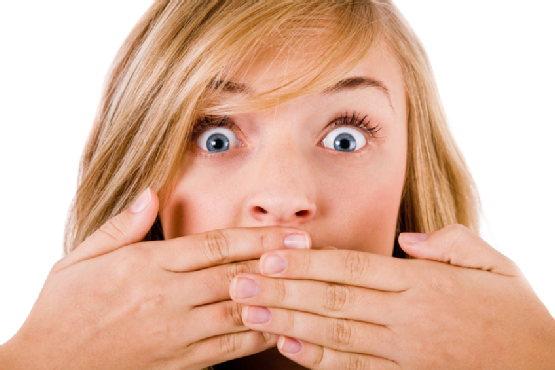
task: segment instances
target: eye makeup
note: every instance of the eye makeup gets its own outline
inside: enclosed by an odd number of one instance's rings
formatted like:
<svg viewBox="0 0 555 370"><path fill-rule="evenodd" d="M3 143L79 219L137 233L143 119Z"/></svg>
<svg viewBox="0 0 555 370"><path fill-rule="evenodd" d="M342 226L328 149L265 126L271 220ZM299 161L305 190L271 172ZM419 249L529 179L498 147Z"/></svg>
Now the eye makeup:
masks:
<svg viewBox="0 0 555 370"><path fill-rule="evenodd" d="M328 123L321 132L330 131L337 127L346 126L355 127L360 129L365 133L375 138L377 133L381 130L381 126L379 124L373 125L371 120L366 114L360 118L360 114L355 111L351 113L345 112ZM222 127L232 130L237 128L236 124L231 120L229 116L207 116L205 115L197 120L193 128L192 137L195 137L208 128L215 127Z"/></svg>
<svg viewBox="0 0 555 370"><path fill-rule="evenodd" d="M346 154L356 152L365 147L368 139L374 140L378 139L377 134L381 129L380 124L373 124L372 120L367 115L363 115L355 111L345 111L325 125L318 135L325 138L320 140L318 145L341 152ZM198 119L192 131L192 138L196 145L199 155L207 156L211 157L218 154L224 154L229 149L211 151L206 148L203 142L199 143L198 140L203 138L205 134L209 133L215 129L223 128L233 132L228 133L236 138L236 133L241 130L229 116L210 116L204 115ZM338 142L338 138L328 137L334 134L335 130L342 128L356 128L360 131L350 131L337 133L343 135ZM224 136L227 138L226 134L222 134L222 141ZM333 142L333 146L329 146L331 142Z"/></svg>
<svg viewBox="0 0 555 370"><path fill-rule="evenodd" d="M195 138L201 133L208 128L212 128L219 127L226 128L231 130L236 127L235 123L227 116L209 116L205 115L198 119L193 128L192 133L192 137Z"/></svg>
<svg viewBox="0 0 555 370"><path fill-rule="evenodd" d="M358 128L373 138L376 138L376 134L381 130L381 126L379 124L373 125L371 120L366 114L360 118L360 114L354 111L350 115L347 111L338 117L334 119L329 123L326 126L322 131L330 131L338 127L347 126L354 127Z"/></svg>

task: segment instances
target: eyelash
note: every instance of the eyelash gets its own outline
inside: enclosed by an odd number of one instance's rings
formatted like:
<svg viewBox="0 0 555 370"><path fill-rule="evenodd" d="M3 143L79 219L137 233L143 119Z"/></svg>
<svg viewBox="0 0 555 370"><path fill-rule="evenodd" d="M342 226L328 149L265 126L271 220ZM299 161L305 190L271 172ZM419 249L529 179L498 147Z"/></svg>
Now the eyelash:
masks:
<svg viewBox="0 0 555 370"><path fill-rule="evenodd" d="M329 122L322 131L331 131L337 127L349 126L358 128L373 138L376 138L376 134L381 130L381 126L378 124L372 126L372 122L368 115L364 115L361 119L357 112L353 111L351 115L347 112ZM221 116L208 116L204 115L203 117L199 118L194 126L192 133L193 138L198 136L202 132L208 128L215 127L223 127L232 130L237 127L233 121L227 116L219 117Z"/></svg>
<svg viewBox="0 0 555 370"><path fill-rule="evenodd" d="M221 127L226 128L231 130L236 127L235 123L227 116L220 117L218 116L208 116L204 115L203 117L199 118L193 128L192 133L192 138L196 137L207 128L216 127Z"/></svg>
<svg viewBox="0 0 555 370"><path fill-rule="evenodd" d="M376 138L376 134L381 130L381 126L378 124L372 126L372 122L368 115L365 115L361 118L359 118L360 115L355 111L351 114L346 112L340 116L334 119L325 127L323 131L331 131L337 127L348 126L355 127L360 129L364 132L369 135L373 138Z"/></svg>

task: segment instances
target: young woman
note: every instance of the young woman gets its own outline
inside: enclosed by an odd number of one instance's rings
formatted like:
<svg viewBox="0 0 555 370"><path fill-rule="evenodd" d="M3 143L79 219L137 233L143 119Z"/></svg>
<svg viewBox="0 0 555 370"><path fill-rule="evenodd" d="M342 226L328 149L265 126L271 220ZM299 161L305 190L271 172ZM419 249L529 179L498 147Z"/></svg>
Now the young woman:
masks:
<svg viewBox="0 0 555 370"><path fill-rule="evenodd" d="M212 365L218 368L318 369L549 368L554 360L555 323L515 265L476 236L478 200L472 181L447 128L427 59L419 42L391 2L188 2L156 1L134 29L116 58L96 121L83 157L80 184L67 228L66 257L55 265L26 323L0 351L3 368L201 369Z"/></svg>

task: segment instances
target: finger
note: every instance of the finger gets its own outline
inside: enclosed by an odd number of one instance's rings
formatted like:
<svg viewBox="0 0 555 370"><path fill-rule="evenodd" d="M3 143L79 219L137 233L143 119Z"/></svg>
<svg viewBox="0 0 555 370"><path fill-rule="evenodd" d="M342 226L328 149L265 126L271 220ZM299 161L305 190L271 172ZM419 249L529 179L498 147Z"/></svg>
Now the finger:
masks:
<svg viewBox="0 0 555 370"><path fill-rule="evenodd" d="M508 258L493 248L478 236L462 225L450 225L438 231L428 234L414 234L404 233L399 236L399 242L404 251L415 258L432 260L446 263L457 266L495 272L500 274L513 276L521 274L518 267Z"/></svg>
<svg viewBox="0 0 555 370"><path fill-rule="evenodd" d="M351 353L339 351L318 345L280 335L277 346L280 352L286 357L306 368L319 370L354 369L400 370L402 368L395 362L387 359L355 353Z"/></svg>
<svg viewBox="0 0 555 370"><path fill-rule="evenodd" d="M249 330L245 332L222 335L206 339L188 346L187 350L184 354L184 362L190 363L190 357L194 358L197 365L195 368L205 368L234 359L254 354L276 346L278 337L277 335Z"/></svg>
<svg viewBox="0 0 555 370"><path fill-rule="evenodd" d="M194 308L188 312L183 321L184 328L180 331L189 333L188 339L192 342L196 342L211 337L227 334L242 332L249 330L242 322L242 305L238 303L228 300Z"/></svg>
<svg viewBox="0 0 555 370"><path fill-rule="evenodd" d="M350 285L385 291L401 292L410 288L412 267L410 261L353 250L302 250L294 251L280 250L265 254L260 258L260 270L262 275L292 279L299 279L316 280Z"/></svg>
<svg viewBox="0 0 555 370"><path fill-rule="evenodd" d="M245 326L253 330L266 332L288 336L341 351L365 354L386 358L392 358L395 354L395 336L393 331L387 327L350 320L324 317L309 313L276 308L269 308L258 306L244 306L242 313L242 319Z"/></svg>
<svg viewBox="0 0 555 370"><path fill-rule="evenodd" d="M91 235L74 251L65 258L59 261L56 267L57 271L81 261L99 256L113 251L124 246L141 241L150 229L156 219L159 203L156 193L149 188L144 191L135 201L131 207L118 215L110 219Z"/></svg>
<svg viewBox="0 0 555 370"><path fill-rule="evenodd" d="M177 299L182 301L183 306L198 306L231 299L229 293L229 287L235 276L245 273L254 274L259 274L259 265L258 260L247 261L223 265L183 274L177 274L172 285L173 292L182 291L185 285L185 291Z"/></svg>
<svg viewBox="0 0 555 370"><path fill-rule="evenodd" d="M175 272L181 272L192 271L239 261L259 258L264 253L268 251L287 248L310 248L310 238L306 232L297 229L280 227L266 227L262 228L240 228L216 230L174 239L167 241L149 243L153 250L152 257L164 269Z"/></svg>
<svg viewBox="0 0 555 370"><path fill-rule="evenodd" d="M386 325L392 322L398 311L399 303L399 294L391 292L385 292L339 284L307 280L295 280L272 278L251 274L241 274L234 279L230 285L230 297L237 302L249 305L283 308L297 311L308 312L327 317L342 318L372 323L380 325Z"/></svg>

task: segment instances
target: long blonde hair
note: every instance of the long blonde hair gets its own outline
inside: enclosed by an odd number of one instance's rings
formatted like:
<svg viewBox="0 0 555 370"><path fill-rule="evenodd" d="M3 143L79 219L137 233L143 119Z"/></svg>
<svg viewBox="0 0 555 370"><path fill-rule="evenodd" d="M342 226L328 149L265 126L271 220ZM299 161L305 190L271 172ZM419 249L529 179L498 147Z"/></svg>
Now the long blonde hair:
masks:
<svg viewBox="0 0 555 370"><path fill-rule="evenodd" d="M110 218L126 209L145 188L150 187L160 193L161 208L170 193L191 138L191 128L201 114L228 114L267 108L293 98L321 91L338 81L355 66L377 41L385 41L396 57L403 71L408 104L408 150L406 178L398 217L398 231L431 232L453 223L461 223L478 233L478 198L473 181L449 131L427 56L417 37L393 3L385 0L349 1L165 1L155 1L131 32L118 53L108 75L101 103L81 160L77 191L66 223L65 252L69 253ZM234 105L222 105L213 99L215 89L225 88L217 84L224 75L247 70L249 61L255 56L272 50L276 55L301 49L310 44L310 58L304 66L289 75L278 88L245 99ZM145 240L163 239L163 234L158 219Z"/></svg>

